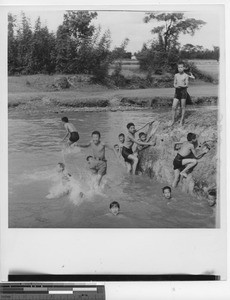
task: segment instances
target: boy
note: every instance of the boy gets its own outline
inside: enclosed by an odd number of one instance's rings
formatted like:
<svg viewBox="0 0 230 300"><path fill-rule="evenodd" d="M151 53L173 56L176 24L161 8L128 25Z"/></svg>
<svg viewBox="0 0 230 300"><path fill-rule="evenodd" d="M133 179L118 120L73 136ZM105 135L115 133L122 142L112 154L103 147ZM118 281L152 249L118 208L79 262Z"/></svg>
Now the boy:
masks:
<svg viewBox="0 0 230 300"><path fill-rule="evenodd" d="M162 188L162 190L164 197L168 200L172 199L171 198L171 188L168 186L166 186Z"/></svg>
<svg viewBox="0 0 230 300"><path fill-rule="evenodd" d="M191 168L195 167L198 162L197 160L202 158L209 150L209 149L205 147L204 152L201 154L197 156L195 148L195 145L197 145L197 139L196 134L192 133L188 133L187 137L187 141L183 142L180 149L177 154L173 162L175 178L173 183L172 186L175 187L177 186L180 175L186 177L187 177L187 173Z"/></svg>
<svg viewBox="0 0 230 300"><path fill-rule="evenodd" d="M68 146L69 146L78 141L79 139L79 135L76 129L72 123L69 123L68 119L67 117L63 117L62 120L63 123L67 133L66 134L62 141L64 142L64 141L68 135L69 137L69 141L67 142Z"/></svg>
<svg viewBox="0 0 230 300"><path fill-rule="evenodd" d="M178 104L180 103L182 111L180 123L181 127L183 124L185 114L185 110L187 94L188 83L188 79L191 78L195 79L195 78L191 72L190 75L189 75L184 72L185 68L183 62L179 63L178 64L178 73L175 74L174 79L175 94L174 96L172 108L172 122L171 126L175 123L175 119L176 111Z"/></svg>
<svg viewBox="0 0 230 300"><path fill-rule="evenodd" d="M112 203L111 201L109 208L110 206L110 212L115 216L117 216L119 214L120 210L120 205L117 201L113 201Z"/></svg>
<svg viewBox="0 0 230 300"><path fill-rule="evenodd" d="M135 134L138 130L135 129L135 125L133 123L129 123L127 124L128 134L124 143L124 145L122 148L122 155L125 161L126 162L127 162L131 161L132 167L132 174L135 175L136 171L137 163L138 165L138 160L137 155L134 154L132 148L132 147L134 144L134 143L138 145L149 146L154 145L154 143L152 142L142 142L135 139ZM146 126L145 124L144 128Z"/></svg>
<svg viewBox="0 0 230 300"><path fill-rule="evenodd" d="M122 133L121 132L118 136L120 149L121 148L122 148L124 144L125 140L125 135Z"/></svg>
<svg viewBox="0 0 230 300"><path fill-rule="evenodd" d="M92 140L87 144L77 145L80 147L84 148L91 147L93 152L93 156L91 157L95 160L93 161L91 160L90 164L93 164L93 168L96 172L97 176L97 182L98 186L100 185L102 178L106 173L107 167L107 161L105 157L105 149L106 147L111 150L113 151L113 148L112 148L101 141L101 135L99 131L93 131L92 134Z"/></svg>
<svg viewBox="0 0 230 300"><path fill-rule="evenodd" d="M67 171L65 169L65 164L63 163L58 163L57 166L57 171L61 178L63 185L67 184L70 180L71 174L67 173Z"/></svg>
<svg viewBox="0 0 230 300"><path fill-rule="evenodd" d="M212 207L216 205L216 191L215 189L211 189L208 193L208 203L210 207Z"/></svg>

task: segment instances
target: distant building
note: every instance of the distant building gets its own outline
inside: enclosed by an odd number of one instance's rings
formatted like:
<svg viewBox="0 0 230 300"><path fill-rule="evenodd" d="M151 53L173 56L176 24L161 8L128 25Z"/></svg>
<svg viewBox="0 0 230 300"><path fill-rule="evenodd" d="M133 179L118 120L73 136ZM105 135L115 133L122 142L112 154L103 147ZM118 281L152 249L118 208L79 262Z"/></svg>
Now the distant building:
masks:
<svg viewBox="0 0 230 300"><path fill-rule="evenodd" d="M133 60L137 60L137 59L135 55L132 55L131 58Z"/></svg>

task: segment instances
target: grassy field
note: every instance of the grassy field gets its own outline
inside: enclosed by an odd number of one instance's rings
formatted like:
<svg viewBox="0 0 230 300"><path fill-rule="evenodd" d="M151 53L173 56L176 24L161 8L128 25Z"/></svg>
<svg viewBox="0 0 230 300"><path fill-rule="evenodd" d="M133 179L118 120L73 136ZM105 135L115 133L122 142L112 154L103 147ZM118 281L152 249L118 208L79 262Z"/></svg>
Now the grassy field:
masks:
<svg viewBox="0 0 230 300"><path fill-rule="evenodd" d="M193 62L197 67L200 70L204 73L210 75L215 79L218 80L219 76L219 62L218 62L215 60L190 60L190 62Z"/></svg>
<svg viewBox="0 0 230 300"><path fill-rule="evenodd" d="M210 75L216 80L218 80L219 74L219 64L220 63L215 60L199 60L195 59L193 60L189 60L189 62L193 62L197 67L199 70L206 74ZM126 77L138 76L144 78L145 78L148 72L140 71L138 61L134 60L123 60L122 63L122 72L120 73ZM110 66L109 74L111 75L115 68L115 64L114 64ZM158 78L160 76L154 75Z"/></svg>

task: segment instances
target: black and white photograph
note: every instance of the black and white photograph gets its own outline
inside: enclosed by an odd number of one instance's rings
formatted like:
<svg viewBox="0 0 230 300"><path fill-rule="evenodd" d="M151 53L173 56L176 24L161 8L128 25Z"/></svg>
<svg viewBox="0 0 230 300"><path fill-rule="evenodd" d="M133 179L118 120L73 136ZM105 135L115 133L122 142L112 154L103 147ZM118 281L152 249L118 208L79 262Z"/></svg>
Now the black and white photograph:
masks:
<svg viewBox="0 0 230 300"><path fill-rule="evenodd" d="M42 1L31 4L24 1L3 0L0 6L0 71L1 93L0 109L1 145L0 149L1 169L0 277L2 282L10 282L14 276L52 276L62 278L66 276L87 276L92 283L92 276L106 276L106 299L186 299L212 299L229 294L229 261L227 255L229 244L227 233L229 211L227 195L229 191L228 125L229 119L229 13L230 5L227 0L217 3L213 0L196 2L148 1L141 3L135 0L123 3L102 3L87 1ZM199 282L178 282L174 276L200 277ZM113 276L123 276L125 281L116 281ZM172 279L168 282L161 281L165 275ZM151 276L159 276L154 283Z"/></svg>
<svg viewBox="0 0 230 300"><path fill-rule="evenodd" d="M221 203L219 186L220 164L219 137L220 129L219 106L226 100L220 97L220 22L221 14L219 9L205 10L154 10L143 11L115 10L46 10L32 10L12 7L8 12L8 222L9 228L200 228L219 228Z"/></svg>

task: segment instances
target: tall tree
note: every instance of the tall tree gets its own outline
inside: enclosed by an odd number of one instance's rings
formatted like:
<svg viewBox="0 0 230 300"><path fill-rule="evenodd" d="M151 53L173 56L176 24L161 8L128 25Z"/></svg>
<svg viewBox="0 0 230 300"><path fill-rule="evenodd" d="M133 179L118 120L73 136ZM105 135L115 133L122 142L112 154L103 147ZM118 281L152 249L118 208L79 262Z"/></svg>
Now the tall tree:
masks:
<svg viewBox="0 0 230 300"><path fill-rule="evenodd" d="M40 17L36 20L36 22L31 44L30 61L29 66L30 72L37 73L50 73L55 70L55 62L53 59L55 48L55 39L54 35L49 33L47 26L43 27L42 28Z"/></svg>
<svg viewBox="0 0 230 300"><path fill-rule="evenodd" d="M31 45L33 33L32 35L30 20L26 17L24 12L22 12L22 18L21 25L18 30L17 33L18 54L18 65L23 68L25 73L28 73L28 68L30 60Z"/></svg>
<svg viewBox="0 0 230 300"><path fill-rule="evenodd" d="M87 55L92 38L95 31L95 27L91 23L93 19L97 17L97 12L79 11L68 11L64 16L63 24L58 28L57 35L57 41L56 45L57 55L57 71L61 72L74 73L84 72L88 63L88 59Z"/></svg>
<svg viewBox="0 0 230 300"><path fill-rule="evenodd" d="M151 30L152 33L160 35L162 38L164 50L167 52L173 47L177 45L179 36L181 34L187 34L194 35L196 31L200 29L206 22L192 18L185 18L184 13L146 13L144 20L145 24L151 21L156 21L159 25L155 27Z"/></svg>
<svg viewBox="0 0 230 300"><path fill-rule="evenodd" d="M15 72L15 68L17 68L17 43L15 33L16 22L16 18L11 14L9 12L8 17L8 70L9 74L13 73Z"/></svg>

